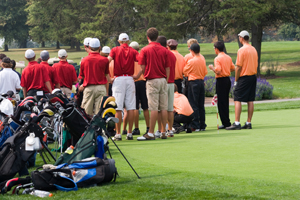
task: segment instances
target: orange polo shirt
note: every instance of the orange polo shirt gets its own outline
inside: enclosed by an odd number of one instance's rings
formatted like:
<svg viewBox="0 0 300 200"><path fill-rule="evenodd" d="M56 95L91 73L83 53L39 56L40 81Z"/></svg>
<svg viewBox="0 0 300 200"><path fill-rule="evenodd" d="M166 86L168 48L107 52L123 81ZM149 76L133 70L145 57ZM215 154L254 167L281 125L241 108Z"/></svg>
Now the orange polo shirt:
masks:
<svg viewBox="0 0 300 200"><path fill-rule="evenodd" d="M190 52L189 54L186 54L184 58L185 62L186 65L188 61L193 58L193 56Z"/></svg>
<svg viewBox="0 0 300 200"><path fill-rule="evenodd" d="M141 69L140 65L137 63L139 62L135 62L134 73L134 75L137 75ZM140 80L146 81L146 79L145 79L143 74L141 74L141 77L140 75L139 79L135 80L135 82L138 81L142 81Z"/></svg>
<svg viewBox="0 0 300 200"><path fill-rule="evenodd" d="M258 59L258 55L256 49L252 46L249 44L244 44L243 47L242 47L238 50L237 55L236 65L242 67L242 69L240 75L241 76L249 76L257 74Z"/></svg>
<svg viewBox="0 0 300 200"><path fill-rule="evenodd" d="M175 80L181 79L182 81L183 77L183 69L185 65L185 60L183 56L176 50L171 50L171 52L175 55L176 59L175 72Z"/></svg>
<svg viewBox="0 0 300 200"><path fill-rule="evenodd" d="M206 66L206 62L204 56L200 54L199 56L196 56L189 60L187 64L185 66L183 70L184 75L187 76L189 81L194 80L195 80L199 79L204 80L205 75L208 73L207 70Z"/></svg>
<svg viewBox="0 0 300 200"><path fill-rule="evenodd" d="M231 57L223 52L220 52L216 58L214 60L215 70L216 72L220 72L220 74L216 74L215 77L218 78L231 76L230 75L231 70L235 68L235 67L232 61Z"/></svg>
<svg viewBox="0 0 300 200"><path fill-rule="evenodd" d="M175 92L174 95L174 101L173 103L174 111L178 113L179 114L186 115L184 116L189 116L194 112L186 96L177 92Z"/></svg>

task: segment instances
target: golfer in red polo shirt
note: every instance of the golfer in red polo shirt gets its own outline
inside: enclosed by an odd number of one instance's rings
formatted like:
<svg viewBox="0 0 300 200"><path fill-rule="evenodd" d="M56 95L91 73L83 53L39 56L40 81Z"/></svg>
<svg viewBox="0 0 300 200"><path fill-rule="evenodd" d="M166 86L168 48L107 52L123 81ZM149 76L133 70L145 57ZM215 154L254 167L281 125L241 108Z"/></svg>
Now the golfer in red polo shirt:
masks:
<svg viewBox="0 0 300 200"><path fill-rule="evenodd" d="M135 92L135 86L133 77L134 71L134 66L138 56L138 52L134 49L128 45L129 41L129 36L125 33L121 33L119 36L119 40L120 46L116 47L112 49L108 58L110 61L114 60L114 78L112 88L112 95L115 97L117 106L116 111L117 109L116 117L119 118L119 122L116 125L116 134L114 138L116 140L122 140L120 131L122 120L122 112L124 105L127 111L127 119L129 126L127 135L126 139L133 140L132 131L133 122L134 118L134 110L136 109Z"/></svg>
<svg viewBox="0 0 300 200"><path fill-rule="evenodd" d="M59 79L59 78L56 72L55 68L51 67L48 63L49 57L50 59L49 52L45 50L40 53L40 57L42 61L40 64L43 66L44 70L46 70L49 76L50 80L50 82L52 89L56 88L60 88ZM43 91L47 93L49 93L49 92L45 86L43 90Z"/></svg>
<svg viewBox="0 0 300 200"><path fill-rule="evenodd" d="M35 60L36 55L32 49L28 49L25 53L25 57L28 62L29 62L27 67L23 70L21 80L21 86L23 87L24 99L28 96L35 96L38 100L43 97L45 97L43 89L46 85L46 87L51 94L52 90L49 75L48 75L46 70L41 66L43 65L38 64Z"/></svg>
<svg viewBox="0 0 300 200"><path fill-rule="evenodd" d="M58 74L61 90L68 98L70 98L72 93L72 85L77 83L77 77L76 72L74 66L68 63L67 58L67 53L65 49L62 49L58 51L58 56L60 60L59 63L55 63L52 67L56 70L57 76Z"/></svg>
<svg viewBox="0 0 300 200"><path fill-rule="evenodd" d="M83 91L83 97L82 106L85 110L87 114L91 115L99 113L101 98L107 94L106 84L108 80L110 83L109 70L109 62L107 58L100 55L100 41L96 38L92 38L89 42L89 48L91 51L88 56L82 59L80 69L80 77L84 78L83 84L79 87L79 91Z"/></svg>
<svg viewBox="0 0 300 200"><path fill-rule="evenodd" d="M149 44L141 50L138 60L145 78L147 79L146 88L149 110L151 110L150 121L150 125L149 132L141 137L136 138L140 141L149 140L155 140L154 130L158 114L158 110L160 110L162 114L162 132L161 139L167 139L165 127L167 122L168 96L167 91L167 80L169 79L170 71L170 66L168 58L169 53L167 49L156 42L158 36L158 32L156 28L149 28L147 31L147 37Z"/></svg>

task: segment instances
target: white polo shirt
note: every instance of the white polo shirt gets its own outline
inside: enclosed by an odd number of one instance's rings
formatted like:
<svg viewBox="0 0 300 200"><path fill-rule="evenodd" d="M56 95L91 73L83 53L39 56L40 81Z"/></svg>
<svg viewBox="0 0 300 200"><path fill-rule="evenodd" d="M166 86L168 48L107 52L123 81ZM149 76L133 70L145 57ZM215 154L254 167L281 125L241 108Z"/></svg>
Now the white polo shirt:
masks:
<svg viewBox="0 0 300 200"><path fill-rule="evenodd" d="M10 68L3 68L2 72L1 70L0 73L0 94L6 93L11 90L12 91L16 94L16 89L21 89L19 75Z"/></svg>

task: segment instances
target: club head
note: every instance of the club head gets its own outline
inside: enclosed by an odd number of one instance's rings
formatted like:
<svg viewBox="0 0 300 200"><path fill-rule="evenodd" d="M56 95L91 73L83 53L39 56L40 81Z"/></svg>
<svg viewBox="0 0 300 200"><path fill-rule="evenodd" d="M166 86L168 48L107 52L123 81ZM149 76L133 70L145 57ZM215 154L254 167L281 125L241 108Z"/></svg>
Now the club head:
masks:
<svg viewBox="0 0 300 200"><path fill-rule="evenodd" d="M115 123L118 123L119 121L119 119L114 117L109 117L108 119L107 117L106 123L109 123L111 121Z"/></svg>

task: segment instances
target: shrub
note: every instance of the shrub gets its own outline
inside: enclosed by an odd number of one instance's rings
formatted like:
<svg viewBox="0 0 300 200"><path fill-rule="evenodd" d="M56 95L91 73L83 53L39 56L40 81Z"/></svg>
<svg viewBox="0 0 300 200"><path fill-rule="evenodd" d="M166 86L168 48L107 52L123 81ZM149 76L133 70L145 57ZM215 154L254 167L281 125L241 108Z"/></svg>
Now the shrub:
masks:
<svg viewBox="0 0 300 200"><path fill-rule="evenodd" d="M259 77L257 78L256 95L255 100L270 99L272 99L273 91L273 86L265 79ZM206 76L204 79L205 85L205 96L208 97L213 97L215 93L216 83L215 77L210 76ZM234 83L235 79L234 77L230 77L231 83L231 87L229 95L230 98L234 98L234 90L235 88Z"/></svg>

